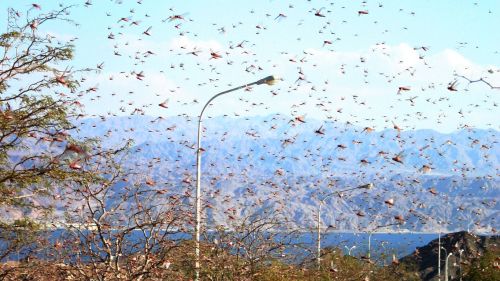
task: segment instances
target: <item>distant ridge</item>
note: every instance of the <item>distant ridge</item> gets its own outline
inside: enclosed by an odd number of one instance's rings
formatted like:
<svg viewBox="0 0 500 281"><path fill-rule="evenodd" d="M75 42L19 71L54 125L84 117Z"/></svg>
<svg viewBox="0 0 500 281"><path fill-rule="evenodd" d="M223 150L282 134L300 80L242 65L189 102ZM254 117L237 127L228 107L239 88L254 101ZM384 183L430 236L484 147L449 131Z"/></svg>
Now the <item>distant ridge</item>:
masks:
<svg viewBox="0 0 500 281"><path fill-rule="evenodd" d="M481 257L487 251L494 253L500 253L500 236L478 236L464 231L451 233L442 236L440 246L444 248L441 254L441 277L444 281L445 261L447 253L452 253L449 259L448 264L449 271L448 272L450 280L457 280L460 276L460 267L464 272L466 267L470 267L473 262ZM437 280L438 272L437 265L439 244L437 238L428 244L422 247L418 247L414 253L400 259L400 262L412 271L414 271L424 280Z"/></svg>
<svg viewBox="0 0 500 281"><path fill-rule="evenodd" d="M326 202L322 218L325 225L334 225L336 230L366 231L381 225L394 224L396 215L404 216L404 224L385 228L380 231L396 231L449 232L468 229L488 233L500 227L497 219L500 215L497 199L500 198L498 131L467 128L446 135L432 130L400 131L389 129L367 133L365 128L337 122L327 123L311 119L302 124L295 124L283 114L252 118L208 118L204 123L202 170L202 185L205 196L215 207L207 213L210 223L225 221L224 210L230 207L221 197L229 197L241 216L249 212L259 212L259 207L280 208L293 221L306 228L313 227L318 197L329 192L374 181L376 188L368 192L353 192L341 198L333 197ZM83 136L101 136L106 146L116 145L130 138L135 144L127 164L143 171L144 175L154 179L172 192L192 193L195 179L196 120L177 117L158 119L148 116L132 116L101 119L85 119L78 132ZM395 201L394 207L383 203L389 197ZM186 185L181 182L188 177L192 184ZM401 155L401 163L391 159ZM323 134L315 132L321 127Z"/></svg>

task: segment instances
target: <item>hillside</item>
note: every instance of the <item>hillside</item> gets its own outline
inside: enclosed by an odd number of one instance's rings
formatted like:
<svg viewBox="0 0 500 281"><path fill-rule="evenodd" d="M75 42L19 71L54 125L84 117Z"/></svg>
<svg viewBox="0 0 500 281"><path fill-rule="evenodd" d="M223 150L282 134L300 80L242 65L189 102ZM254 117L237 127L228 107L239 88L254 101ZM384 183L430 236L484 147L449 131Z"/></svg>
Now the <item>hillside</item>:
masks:
<svg viewBox="0 0 500 281"><path fill-rule="evenodd" d="M500 236L477 236L467 232L463 232L452 233L445 235L441 238L441 247L444 248L441 253L441 277L444 278L445 266L445 259L448 253L453 254L449 257L448 264L448 272L450 280L459 280L462 276L471 275L471 271L477 266L478 261L487 258L488 254L493 254L498 260L498 255L500 251ZM401 264L417 272L421 279L426 281L431 280L438 280L438 272L437 265L439 244L437 239L422 247L418 247L415 252L410 255L400 259ZM484 261L482 270L495 271L494 264L494 260ZM497 278L498 276L498 261L497 263Z"/></svg>
<svg viewBox="0 0 500 281"><path fill-rule="evenodd" d="M241 215L271 206L279 208L302 227L311 227L318 200L328 193L373 181L376 188L370 191L348 193L342 198L334 197L327 200L322 217L324 223L340 230L390 230L379 226L396 223L395 216L400 215L405 218L405 225L397 224L399 230L434 232L448 232L466 229L487 232L497 229L499 185L498 175L499 159L497 136L498 132L493 130L464 129L446 135L432 130L402 131L387 129L368 133L366 129L347 124L310 120L302 124L293 124L282 114L264 117L246 118L209 118L204 124L202 172L202 186L210 203L224 208L214 208L207 214L216 221L224 221L224 211L235 205ZM135 141L127 165L143 172L145 178L151 178L173 193L190 193L194 191L195 175L196 120L182 117L160 119L143 116L83 120L80 132L83 136L100 136L108 147L130 139ZM383 203L393 198L393 205ZM321 126L322 134L315 133ZM392 159L399 155L402 161ZM184 179L193 184L181 183Z"/></svg>

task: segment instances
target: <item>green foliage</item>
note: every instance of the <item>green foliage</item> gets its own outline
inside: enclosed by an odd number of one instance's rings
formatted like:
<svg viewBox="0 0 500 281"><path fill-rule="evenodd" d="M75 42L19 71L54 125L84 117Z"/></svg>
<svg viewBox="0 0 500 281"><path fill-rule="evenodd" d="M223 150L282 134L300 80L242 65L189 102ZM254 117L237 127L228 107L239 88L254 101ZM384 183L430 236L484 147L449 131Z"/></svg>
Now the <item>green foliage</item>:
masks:
<svg viewBox="0 0 500 281"><path fill-rule="evenodd" d="M68 8L64 8L31 17L27 12L25 20L10 9L6 29L0 36L0 50L3 54L0 66L0 213L7 214L0 217L0 241L8 246L0 249L0 260L10 252L30 243L43 221L48 219L57 203L57 190L68 185L102 181L102 176L96 171L85 170L85 166L91 162L96 143L92 140L81 141L73 138L71 134L74 127L70 120L81 113L75 98L71 98L71 94L79 90L78 75L84 74L86 70L74 70L69 64L73 58L74 46L67 42L52 42L50 38L42 34L38 34L38 27L49 21L69 21L65 18ZM37 28L29 25L33 22L38 22ZM66 149L72 145L74 150Z"/></svg>
<svg viewBox="0 0 500 281"><path fill-rule="evenodd" d="M12 32L7 32L0 35L0 47L8 48L12 46L12 45L11 41L16 39L20 37L21 35L21 33L17 31L10 31Z"/></svg>
<svg viewBox="0 0 500 281"><path fill-rule="evenodd" d="M23 218L19 219L16 219L12 224L13 227L22 228L28 228L35 231L39 229L41 227L37 223L33 221L28 218Z"/></svg>
<svg viewBox="0 0 500 281"><path fill-rule="evenodd" d="M500 270L498 256L499 258L499 251L486 251L480 258L474 261L470 267L468 272L463 278L464 281L495 281L500 280Z"/></svg>
<svg viewBox="0 0 500 281"><path fill-rule="evenodd" d="M0 35L1 46L5 55L1 65L0 76L0 207L10 207L33 208L40 205L35 200L38 195L50 195L50 189L62 181L79 177L78 173L67 169L58 160L51 150L52 143L57 142L64 143L72 140L67 132L73 128L69 119L75 110L68 99L51 94L54 90L61 86L61 82L54 78L54 73L62 73L66 76L70 76L70 71L61 71L57 69L59 63L73 59L73 46L69 44L54 45L43 36L39 36L29 28L29 24L19 25L18 20L14 15L10 14L6 32ZM55 11L34 19L27 19L28 23L35 21L42 22L59 19L60 11ZM75 90L78 84L70 79L63 85L71 90ZM10 89L9 81L23 81L17 90ZM39 72L43 72L43 76L34 75ZM45 142L49 142L48 148Z"/></svg>

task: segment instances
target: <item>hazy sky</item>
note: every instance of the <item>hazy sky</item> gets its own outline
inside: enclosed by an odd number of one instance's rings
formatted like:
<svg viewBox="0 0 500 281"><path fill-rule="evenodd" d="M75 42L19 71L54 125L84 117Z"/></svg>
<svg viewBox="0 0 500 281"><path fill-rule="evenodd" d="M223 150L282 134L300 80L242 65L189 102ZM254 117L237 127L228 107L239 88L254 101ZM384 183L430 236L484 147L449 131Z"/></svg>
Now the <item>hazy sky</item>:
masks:
<svg viewBox="0 0 500 281"><path fill-rule="evenodd" d="M472 79L483 78L495 86L500 86L500 38L496 30L500 23L500 1L437 1L433 0L411 1L306 1L124 1L94 0L87 6L84 1L64 1L65 5L76 4L69 17L79 23L77 27L61 22L43 26L37 32L53 35L58 40L68 40L76 36L74 67L94 67L103 62L103 70L99 73L89 73L82 87L96 87L99 91L86 93L83 98L87 114L113 114L128 115L139 109L147 115L166 117L181 114L196 116L205 102L217 92L275 74L284 80L274 86L257 86L248 91L240 91L218 99L207 112L209 116L221 115L238 116L280 113L308 118L335 120L382 129L397 123L404 128L429 128L449 132L466 125L484 128L491 127L498 130L500 91L480 82L471 84L453 74L464 75ZM33 1L1 0L0 5L0 18L5 23L7 7L12 7L26 15ZM37 1L42 8L30 13L42 13L58 7L57 1ZM457 79L457 91L448 91L447 86ZM157 106L168 99L168 108ZM400 86L411 90L397 92ZM211 53L221 56L213 59ZM136 77L141 71L145 77Z"/></svg>

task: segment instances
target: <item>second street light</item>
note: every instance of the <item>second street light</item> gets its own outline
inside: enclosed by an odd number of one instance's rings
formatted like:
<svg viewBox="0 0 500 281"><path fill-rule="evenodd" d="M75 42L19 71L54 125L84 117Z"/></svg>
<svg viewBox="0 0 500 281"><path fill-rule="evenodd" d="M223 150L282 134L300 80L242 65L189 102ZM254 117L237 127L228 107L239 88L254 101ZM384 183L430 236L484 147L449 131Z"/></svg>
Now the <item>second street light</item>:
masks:
<svg viewBox="0 0 500 281"><path fill-rule="evenodd" d="M322 206L326 200L330 197L334 195L340 194L344 192L351 191L359 189L370 189L374 187L373 183L370 183L362 185L356 187L338 191L333 192L326 195L320 200L317 212L317 263L318 269L320 268L321 264L321 210Z"/></svg>
<svg viewBox="0 0 500 281"><path fill-rule="evenodd" d="M199 116L198 122L197 143L197 160L196 165L197 169L196 184L195 213L196 222L195 229L195 280L199 280L200 270L200 242L201 220L201 181L200 183L201 175L201 139L202 117L204 112L210 103L216 98L222 95L238 90L249 87L255 85L260 85L265 84L269 85L273 85L279 80L274 76L268 76L264 78L254 82L233 88L219 93L210 98L207 103L203 107Z"/></svg>
<svg viewBox="0 0 500 281"><path fill-rule="evenodd" d="M449 272L448 268L449 262L449 257L453 255L454 254L451 253L447 254L445 261L445 281L448 281L448 277L449 275L448 270Z"/></svg>
<svg viewBox="0 0 500 281"><path fill-rule="evenodd" d="M371 260L371 238L373 233L377 233L376 230L379 229L391 226L400 225L400 223L394 223L390 224L377 226L368 232L369 233L368 238L368 252L367 256L369 261Z"/></svg>

